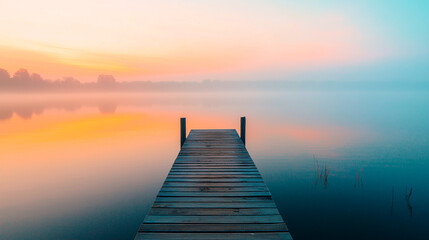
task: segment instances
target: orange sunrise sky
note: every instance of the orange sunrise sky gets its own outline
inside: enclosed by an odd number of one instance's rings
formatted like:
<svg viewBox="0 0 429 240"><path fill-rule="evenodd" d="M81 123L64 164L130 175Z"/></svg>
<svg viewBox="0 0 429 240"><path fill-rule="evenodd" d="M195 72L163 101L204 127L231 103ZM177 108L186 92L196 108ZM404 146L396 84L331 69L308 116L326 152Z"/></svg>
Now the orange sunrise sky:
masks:
<svg viewBox="0 0 429 240"><path fill-rule="evenodd" d="M383 27L382 19L374 17L369 10L374 7L367 4L331 4L327 7L321 7L317 1L295 4L288 1L163 1L86 1L80 0L63 2L51 0L29 1L6 0L0 3L0 67L12 74L21 68L40 74L45 78L54 79L71 76L83 81L94 81L99 74L112 74L120 81L141 80L191 80L218 79L222 80L245 79L256 75L267 79L273 72L285 74L313 69L359 65L402 56L405 51L399 50L395 44L385 40L391 32ZM367 26L368 21L372 21L372 27Z"/></svg>

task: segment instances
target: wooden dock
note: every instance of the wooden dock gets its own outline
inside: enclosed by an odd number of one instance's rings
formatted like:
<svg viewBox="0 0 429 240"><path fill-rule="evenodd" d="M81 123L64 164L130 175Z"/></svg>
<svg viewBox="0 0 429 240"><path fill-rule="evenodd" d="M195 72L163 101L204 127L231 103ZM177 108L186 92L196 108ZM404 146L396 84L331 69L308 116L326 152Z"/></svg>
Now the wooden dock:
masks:
<svg viewBox="0 0 429 240"><path fill-rule="evenodd" d="M182 148L171 169L152 207L147 215L136 236L135 240L148 239L292 239L290 234L273 200L269 191L241 139L233 128L223 130L191 130L189 135L184 142Z"/></svg>

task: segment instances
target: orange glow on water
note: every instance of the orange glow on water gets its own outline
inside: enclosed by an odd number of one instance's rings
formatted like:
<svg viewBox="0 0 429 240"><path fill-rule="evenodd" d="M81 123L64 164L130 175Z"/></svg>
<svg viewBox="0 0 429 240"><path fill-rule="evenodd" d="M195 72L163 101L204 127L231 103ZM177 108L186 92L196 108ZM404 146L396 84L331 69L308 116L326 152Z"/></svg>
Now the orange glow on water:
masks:
<svg viewBox="0 0 429 240"><path fill-rule="evenodd" d="M74 117L70 119L53 118L51 119L44 117L28 122L15 116L6 124L1 124L2 136L1 143L10 147L19 146L30 144L30 147L34 147L39 144L51 143L58 144L62 142L77 142L95 140L99 139L105 141L110 138L121 138L121 136L136 136L139 134L150 134L156 132L164 131L162 120L158 121L140 114L107 114L103 115L94 115Z"/></svg>
<svg viewBox="0 0 429 240"><path fill-rule="evenodd" d="M299 141L318 141L322 140L327 137L325 132L319 129L310 128L301 126L289 126L291 127L286 127L281 130L281 131L285 136L290 137Z"/></svg>
<svg viewBox="0 0 429 240"><path fill-rule="evenodd" d="M0 199L0 209L7 209L14 206L43 204L47 202L62 199L70 204L65 208L84 206L85 202L79 200L84 195L96 197L100 194L109 192L120 186L122 181L127 181L134 178L150 182L159 177L152 174L155 169L167 168L174 157L167 158L160 162L157 153L161 151L167 154L176 154L176 148L170 146L175 133L172 129L175 125L165 122L164 113L160 112L154 115L148 115L131 111L113 114L98 114L91 110L83 110L78 113L61 113L56 110L49 110L40 115L34 116L31 120L21 118L16 115L5 121L0 121L0 174L2 178L0 185L0 191L1 195L10 197ZM141 175L128 167L133 164ZM95 179L106 178L101 182ZM0 223L5 220L0 217Z"/></svg>
<svg viewBox="0 0 429 240"><path fill-rule="evenodd" d="M319 144L325 145L336 146L355 140L360 134L357 132L348 128L337 126L322 126L314 125L310 126L302 125L290 125L286 124L279 128L277 132L278 134L291 140L296 143Z"/></svg>

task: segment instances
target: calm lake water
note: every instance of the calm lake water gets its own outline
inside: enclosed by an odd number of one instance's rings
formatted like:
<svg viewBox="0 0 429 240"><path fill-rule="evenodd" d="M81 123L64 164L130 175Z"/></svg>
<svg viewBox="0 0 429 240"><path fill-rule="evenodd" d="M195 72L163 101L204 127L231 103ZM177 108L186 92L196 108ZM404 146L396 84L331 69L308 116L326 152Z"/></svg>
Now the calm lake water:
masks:
<svg viewBox="0 0 429 240"><path fill-rule="evenodd" d="M315 92L170 94L88 95L0 96L0 239L132 239L162 184L179 150L179 117L187 117L188 128L239 128L239 117L247 116L247 147L266 182L295 240L318 239L427 239L429 231L429 93L423 92Z"/></svg>

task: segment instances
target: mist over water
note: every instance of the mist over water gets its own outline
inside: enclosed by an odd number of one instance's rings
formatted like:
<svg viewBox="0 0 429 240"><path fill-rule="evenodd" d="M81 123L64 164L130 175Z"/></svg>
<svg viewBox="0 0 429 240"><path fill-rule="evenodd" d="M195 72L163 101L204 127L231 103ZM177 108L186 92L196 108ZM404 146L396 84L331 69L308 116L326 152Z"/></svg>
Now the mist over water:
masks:
<svg viewBox="0 0 429 240"><path fill-rule="evenodd" d="M239 128L239 117L247 116L247 147L269 188L278 207L295 239L421 239L429 234L429 175L429 95L424 91L328 91L287 91L289 92L173 93L114 94L20 94L0 95L0 239L132 239L162 184L179 150L179 117L187 117L188 129L201 128Z"/></svg>

